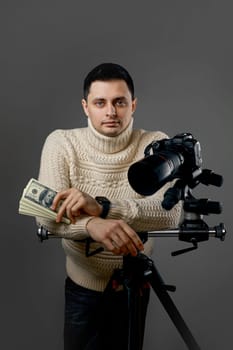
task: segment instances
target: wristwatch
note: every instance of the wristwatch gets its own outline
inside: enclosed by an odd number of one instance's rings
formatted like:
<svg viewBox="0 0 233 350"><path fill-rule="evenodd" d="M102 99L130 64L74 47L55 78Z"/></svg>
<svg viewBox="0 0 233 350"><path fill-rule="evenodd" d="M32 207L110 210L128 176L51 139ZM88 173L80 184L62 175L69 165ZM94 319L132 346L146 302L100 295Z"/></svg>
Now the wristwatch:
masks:
<svg viewBox="0 0 233 350"><path fill-rule="evenodd" d="M95 196L95 200L101 205L102 205L102 212L100 216L102 218L106 218L110 209L111 202L105 197L101 196L97 196L96 198Z"/></svg>

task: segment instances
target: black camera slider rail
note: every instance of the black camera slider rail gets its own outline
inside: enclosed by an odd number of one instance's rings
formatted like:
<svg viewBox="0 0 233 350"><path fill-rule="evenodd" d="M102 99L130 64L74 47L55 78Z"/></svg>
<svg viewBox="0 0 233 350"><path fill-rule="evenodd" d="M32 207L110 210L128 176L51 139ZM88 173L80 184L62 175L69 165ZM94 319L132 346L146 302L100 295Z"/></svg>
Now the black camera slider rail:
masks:
<svg viewBox="0 0 233 350"><path fill-rule="evenodd" d="M178 237L180 241L190 243L194 246L171 253L172 257L198 248L198 243L200 242L207 241L211 237L217 238L224 242L226 231L225 227L223 223L220 224L211 228L209 228L205 222L201 220L198 225L199 227L195 223L196 227L187 227L192 224L189 222L183 222L179 228L175 229L162 230L158 230L147 232L140 232L139 235L143 242L147 241L148 237L159 237L163 238L170 237ZM43 226L39 226L37 230L37 236L42 243L45 240L52 238L62 238L58 236L51 233L45 228ZM100 248L95 251L91 253L89 252L90 246L90 239L89 241L88 248L86 254L88 256L96 254L103 250L103 248Z"/></svg>
<svg viewBox="0 0 233 350"><path fill-rule="evenodd" d="M202 226L204 223L204 227L190 228L192 227L185 227L187 224L183 223L180 228L176 229L162 230L151 231L144 234L150 237L163 237L161 238L170 237L174 237L172 238L178 237L180 241L184 241L185 242L190 243L194 246L171 253L172 257L198 248L198 243L200 242L207 241L211 237L217 238L224 242L226 232L225 225L222 223L216 226L210 228L203 222L201 222Z"/></svg>

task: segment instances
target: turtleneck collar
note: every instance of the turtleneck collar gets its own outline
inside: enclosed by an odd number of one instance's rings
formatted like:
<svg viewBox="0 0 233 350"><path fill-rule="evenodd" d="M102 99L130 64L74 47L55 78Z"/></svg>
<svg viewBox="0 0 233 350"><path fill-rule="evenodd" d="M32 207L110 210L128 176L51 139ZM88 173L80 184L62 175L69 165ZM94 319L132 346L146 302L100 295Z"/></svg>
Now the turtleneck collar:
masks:
<svg viewBox="0 0 233 350"><path fill-rule="evenodd" d="M88 118L87 139L88 143L92 145L95 149L102 152L106 154L111 154L116 153L122 150L128 146L131 136L133 128L133 118L127 127L122 133L117 136L110 137L108 136L103 135L96 130L93 125L90 119L91 118Z"/></svg>

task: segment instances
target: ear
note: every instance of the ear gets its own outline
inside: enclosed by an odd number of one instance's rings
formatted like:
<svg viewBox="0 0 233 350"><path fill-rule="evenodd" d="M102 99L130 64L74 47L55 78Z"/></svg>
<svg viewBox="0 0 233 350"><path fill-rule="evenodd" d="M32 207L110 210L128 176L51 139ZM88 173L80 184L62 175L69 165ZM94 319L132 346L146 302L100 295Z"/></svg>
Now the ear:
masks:
<svg viewBox="0 0 233 350"><path fill-rule="evenodd" d="M137 106L137 98L134 98L134 100L132 100L132 115L135 111Z"/></svg>
<svg viewBox="0 0 233 350"><path fill-rule="evenodd" d="M81 100L81 101L84 112L87 117L89 117L88 108L87 101L84 99Z"/></svg>

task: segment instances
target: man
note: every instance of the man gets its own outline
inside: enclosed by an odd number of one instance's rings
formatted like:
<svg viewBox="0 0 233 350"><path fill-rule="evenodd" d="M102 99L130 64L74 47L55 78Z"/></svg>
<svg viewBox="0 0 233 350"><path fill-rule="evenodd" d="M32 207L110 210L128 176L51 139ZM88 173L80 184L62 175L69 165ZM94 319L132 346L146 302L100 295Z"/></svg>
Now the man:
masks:
<svg viewBox="0 0 233 350"><path fill-rule="evenodd" d="M145 198L135 192L130 186L127 179L127 173L130 165L143 157L145 147L151 142L167 136L160 132L148 132L144 130L133 130L133 115L136 109L137 101L135 97L133 80L125 68L113 63L104 63L94 68L85 78L82 104L84 112L88 119L88 127L69 130L56 130L48 136L42 152L39 179L42 183L58 191L51 208L58 211L56 222L49 220L38 218L38 223L61 238L66 255L66 264L67 276L65 289L66 295L64 339L65 350L128 349L127 344L128 324L127 291L119 285L109 293L103 293L114 271L122 267L123 255L137 256L139 250L150 256L152 250L152 238L143 244L137 232L174 227L178 226L180 215L180 205L167 212L161 206L164 192L168 186L164 187L152 196ZM91 238L95 242L91 244L93 249L104 247L103 251L88 258L85 254L85 238ZM143 337L145 318L149 295L149 291L145 289L142 294L144 309L141 322L142 326L141 332ZM71 220L71 225L61 224L61 219L64 214ZM58 204L62 199L63 203L58 209Z"/></svg>
<svg viewBox="0 0 233 350"><path fill-rule="evenodd" d="M42 192L41 193L39 199L40 204L45 207L48 208L50 208L53 202L54 196L54 191L48 190L50 189L46 189Z"/></svg>

